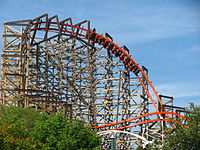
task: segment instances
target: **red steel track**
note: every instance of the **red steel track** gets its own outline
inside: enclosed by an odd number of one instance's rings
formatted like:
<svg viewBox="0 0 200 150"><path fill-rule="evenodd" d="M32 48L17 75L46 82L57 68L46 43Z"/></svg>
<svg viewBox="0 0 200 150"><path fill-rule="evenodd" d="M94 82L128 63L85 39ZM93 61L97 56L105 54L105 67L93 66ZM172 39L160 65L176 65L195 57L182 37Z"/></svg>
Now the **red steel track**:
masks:
<svg viewBox="0 0 200 150"><path fill-rule="evenodd" d="M138 116L124 120L114 123L112 123L104 125L92 127L93 128L100 128L112 126L119 124L123 124L122 123L131 121L137 119L144 117L153 115L158 114L165 114L163 115L169 114L177 116L186 120L189 120L187 118L179 114L171 112L155 112L151 113ZM180 122L175 122L182 125L184 125L184 124ZM161 119L159 121L165 121L167 120ZM153 122L155 121L151 120L149 120ZM137 124L139 125L138 122ZM168 119L167 121L169 121ZM172 122L174 122L173 120Z"/></svg>
<svg viewBox="0 0 200 150"><path fill-rule="evenodd" d="M145 79L150 86L157 99L161 106L163 105L162 101L159 96L153 85L143 70L129 54L119 46L111 40L107 38L104 36L92 31L87 30L87 29L76 26L69 25L69 24L54 22L38 22L31 24L34 25L46 24L46 28L32 28L31 31L41 30L44 31L51 30L49 31L54 31L58 32L62 34L66 34L66 33L72 36L75 36L82 37L89 40L94 42L100 45L104 45L102 46L109 51L121 60L125 65L127 69L134 73L140 83L144 89L156 110L156 112L151 113L142 115L132 118L118 122L105 125L92 127L93 128L101 128L115 125L119 124L136 119L147 116L156 115L158 115L160 119L157 119L145 121L133 124L115 129L111 129L114 130L120 130L124 129L143 124L148 123L162 121L174 122L182 125L185 126L184 124L178 121L170 119L169 114L173 115L186 119L185 117L179 114L170 112L160 112L157 106L155 101L150 93L150 92L145 85L142 79L138 74L141 73L141 74ZM51 24L61 26L70 27L73 29L78 29L84 32L84 34L74 33L76 32L66 30L62 30L58 27L59 28L49 28L49 24L50 26ZM169 118L167 119L163 119L161 115L165 115Z"/></svg>

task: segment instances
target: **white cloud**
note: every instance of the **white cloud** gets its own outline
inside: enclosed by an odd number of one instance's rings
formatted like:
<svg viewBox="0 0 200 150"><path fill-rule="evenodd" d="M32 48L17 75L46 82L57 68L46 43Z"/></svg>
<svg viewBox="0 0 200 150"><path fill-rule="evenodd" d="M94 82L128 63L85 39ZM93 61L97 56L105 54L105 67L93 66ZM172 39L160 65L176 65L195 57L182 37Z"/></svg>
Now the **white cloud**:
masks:
<svg viewBox="0 0 200 150"><path fill-rule="evenodd" d="M121 38L117 40L122 41L127 39L133 43L145 42L148 41L179 36L182 36L197 32L200 32L200 19L199 21L200 16L199 12L200 8L199 7L173 8L160 8L156 6L152 7L136 8L126 8L120 7L121 10L115 13L110 13L98 11L94 14L99 17L93 18L94 22L97 22L98 28L104 28L104 30L112 33L115 38L119 33ZM115 9L113 12L117 11L119 9Z"/></svg>
<svg viewBox="0 0 200 150"><path fill-rule="evenodd" d="M193 53L200 52L200 46L195 46L193 47L188 51Z"/></svg>
<svg viewBox="0 0 200 150"><path fill-rule="evenodd" d="M195 83L193 82L189 83L191 82L187 82L183 83L171 83L163 84L156 86L156 88L160 94L167 95L175 97L185 97L200 96L200 82L195 82Z"/></svg>
<svg viewBox="0 0 200 150"><path fill-rule="evenodd" d="M192 55L193 59L198 58L199 61L197 62L200 62L199 58L200 56L200 45L196 45L192 47L191 48L182 50L183 51L178 51L178 54L177 52L175 56L177 57L175 58L181 58L182 59L184 57L191 57Z"/></svg>

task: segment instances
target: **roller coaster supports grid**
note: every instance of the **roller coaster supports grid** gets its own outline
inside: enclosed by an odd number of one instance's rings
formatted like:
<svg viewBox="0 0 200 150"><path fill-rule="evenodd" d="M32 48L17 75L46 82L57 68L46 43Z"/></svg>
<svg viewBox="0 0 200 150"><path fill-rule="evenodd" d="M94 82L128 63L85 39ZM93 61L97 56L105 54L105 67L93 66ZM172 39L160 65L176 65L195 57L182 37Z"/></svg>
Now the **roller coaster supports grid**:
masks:
<svg viewBox="0 0 200 150"><path fill-rule="evenodd" d="M172 107L163 107L164 105L169 106L173 106L173 99L163 101L148 78L148 69L144 67L140 67L130 55L129 50L126 46L121 47L114 43L112 38L107 32L104 36L96 33L95 29L92 29L88 20L83 21L79 23L73 23L71 17L64 20L59 20L58 16L54 16L50 17L46 14L34 19L8 22L4 23L1 76L0 102L5 105L12 105L26 107L33 107L40 111L51 113L60 111L73 119L80 119L87 124L91 124L97 132L107 130L123 129L126 132L137 134L147 139L151 138L152 134L161 135L163 124L167 121L171 121L172 115L168 113L158 113L164 111L168 111L173 112ZM116 136L116 144L118 149L133 149L135 144L142 144L141 140L134 136L130 136L120 132ZM105 136L102 149L110 149L110 143L109 136ZM116 124L102 128L98 127L116 122ZM144 115L153 112L157 112L156 116L150 115ZM130 121L123 121L134 117L138 118Z"/></svg>

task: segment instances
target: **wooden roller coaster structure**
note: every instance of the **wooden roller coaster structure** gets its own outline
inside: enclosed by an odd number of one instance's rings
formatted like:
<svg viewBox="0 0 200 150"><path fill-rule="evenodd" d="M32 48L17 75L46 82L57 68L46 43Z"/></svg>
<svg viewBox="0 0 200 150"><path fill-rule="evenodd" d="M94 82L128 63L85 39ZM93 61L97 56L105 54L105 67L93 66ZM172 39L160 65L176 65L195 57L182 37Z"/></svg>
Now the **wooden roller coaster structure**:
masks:
<svg viewBox="0 0 200 150"><path fill-rule="evenodd" d="M92 29L88 20L73 24L71 18L60 21L58 16L48 17L48 13L34 19L6 22L4 25L1 72L0 99L0 103L7 105L13 105L25 107L33 107L40 111L51 113L60 111L72 119L80 119L87 124L90 124L97 133L103 133L104 142L101 149L110 149L110 133L115 134L116 144L117 149L134 149L135 145L146 143L149 139L163 137L163 127L171 127L167 122L173 122L172 127L175 127L177 123L186 126L178 118L187 119L178 113L182 111L182 108L173 106L173 97L164 96L158 94L148 77L148 69L143 66L139 66L129 53L129 49L125 46L121 47L114 43L112 37L107 33L103 35L96 33L95 29Z"/></svg>

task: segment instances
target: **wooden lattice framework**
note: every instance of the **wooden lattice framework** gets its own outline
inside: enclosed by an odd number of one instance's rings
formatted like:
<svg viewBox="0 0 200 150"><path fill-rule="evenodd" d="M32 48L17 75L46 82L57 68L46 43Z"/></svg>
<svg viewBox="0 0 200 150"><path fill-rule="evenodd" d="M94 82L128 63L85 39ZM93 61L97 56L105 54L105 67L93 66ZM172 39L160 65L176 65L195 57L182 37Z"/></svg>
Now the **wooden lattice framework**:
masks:
<svg viewBox="0 0 200 150"><path fill-rule="evenodd" d="M83 26L86 32L96 31L90 27L90 22L86 20L73 25L71 17L61 21L56 16L50 17L46 14L34 19L8 22L4 23L1 75L0 102L6 105L13 105L25 107L33 107L39 110L49 113L60 111L74 119L80 119L93 126L97 126L117 122L141 115L151 112L153 107L148 95L147 90L149 86L144 74L141 74L136 77L116 56L102 46L97 44L86 37L81 36L83 31L78 28ZM117 147L120 149L130 149L135 144L141 144L141 141L134 137L123 134L116 135ZM147 138L152 130L156 132L162 128L157 127L155 123L141 124L140 126L124 129L127 131L135 133ZM130 122L126 122L105 128L107 129L114 129L134 123L150 120L149 116ZM108 149L110 140L109 137L105 137L103 147L104 149ZM144 67L142 67L144 73L148 76L148 70ZM124 45L123 49L129 54L129 50ZM106 37L112 41L112 37L106 33ZM138 82L138 77L143 80ZM158 100L154 103L158 105Z"/></svg>

